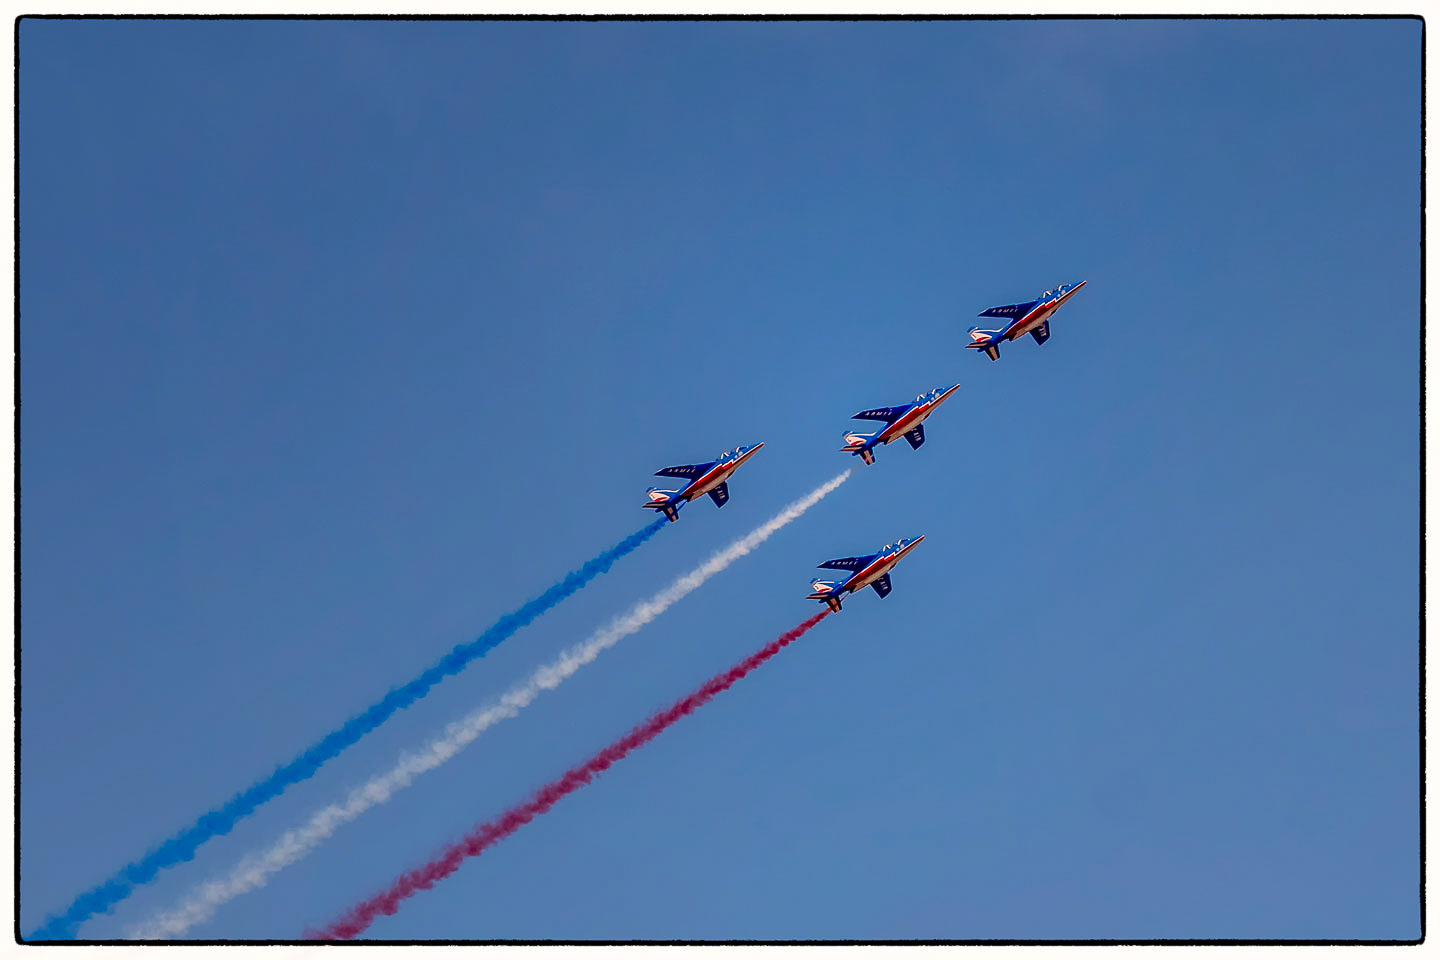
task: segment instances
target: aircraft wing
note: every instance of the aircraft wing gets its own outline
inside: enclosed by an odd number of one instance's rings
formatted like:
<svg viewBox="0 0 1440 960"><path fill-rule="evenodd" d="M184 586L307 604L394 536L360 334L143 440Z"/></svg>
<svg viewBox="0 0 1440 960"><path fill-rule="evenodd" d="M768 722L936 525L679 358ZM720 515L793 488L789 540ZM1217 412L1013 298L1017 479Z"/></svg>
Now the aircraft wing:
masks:
<svg viewBox="0 0 1440 960"><path fill-rule="evenodd" d="M708 494L717 507L723 506L728 500L728 483L723 482L710 490Z"/></svg>
<svg viewBox="0 0 1440 960"><path fill-rule="evenodd" d="M707 463L673 466L664 468L655 472L654 476L667 476L688 478L692 479L701 475L714 466L717 461L712 461Z"/></svg>
<svg viewBox="0 0 1440 960"><path fill-rule="evenodd" d="M913 449L917 449L925 442L925 436L923 428L923 424L918 424L912 429L904 434L905 439L909 442Z"/></svg>
<svg viewBox="0 0 1440 960"><path fill-rule="evenodd" d="M1026 302L989 308L978 314L979 317L994 317L1009 320L1015 320L1025 315L1041 301L1033 300Z"/></svg>
<svg viewBox="0 0 1440 960"><path fill-rule="evenodd" d="M875 554L866 556L842 558L829 560L818 565L819 568L841 569L856 571L867 565L879 555Z"/></svg>
<svg viewBox="0 0 1440 960"><path fill-rule="evenodd" d="M890 423L902 416L915 405L906 404L899 406L875 408L862 411L852 416L852 419L877 420Z"/></svg>
<svg viewBox="0 0 1440 960"><path fill-rule="evenodd" d="M873 581L870 585L882 599L891 592L892 587L889 574L888 573Z"/></svg>
<svg viewBox="0 0 1440 960"><path fill-rule="evenodd" d="M1050 336L1049 321L1047 320L1029 332L1030 334L1038 344L1042 344L1048 340Z"/></svg>

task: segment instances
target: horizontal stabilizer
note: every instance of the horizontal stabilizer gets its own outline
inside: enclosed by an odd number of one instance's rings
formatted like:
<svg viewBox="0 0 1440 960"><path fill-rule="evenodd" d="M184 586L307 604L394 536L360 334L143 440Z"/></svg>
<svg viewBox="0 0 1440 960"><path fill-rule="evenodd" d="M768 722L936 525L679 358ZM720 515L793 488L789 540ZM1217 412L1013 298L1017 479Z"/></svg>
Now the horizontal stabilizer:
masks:
<svg viewBox="0 0 1440 960"><path fill-rule="evenodd" d="M905 439L909 442L913 449L917 449L924 443L925 439L923 424L918 424L911 430L904 434Z"/></svg>
<svg viewBox="0 0 1440 960"><path fill-rule="evenodd" d="M1022 317L1039 304L1039 299L1026 302L989 308L977 315L981 317L993 317L1014 320Z"/></svg>
<svg viewBox="0 0 1440 960"><path fill-rule="evenodd" d="M881 598L886 597L891 591L892 587L889 574L888 573L869 584Z"/></svg>
<svg viewBox="0 0 1440 960"><path fill-rule="evenodd" d="M723 482L718 485L709 491L709 495L717 507L723 506L728 500L728 483Z"/></svg>
<svg viewBox="0 0 1440 960"><path fill-rule="evenodd" d="M1049 322L1047 320L1029 332L1037 344L1043 344L1049 339L1050 335Z"/></svg>
<svg viewBox="0 0 1440 960"><path fill-rule="evenodd" d="M852 416L852 419L877 420L891 423L910 410L913 404L906 404L899 406L874 408L862 411Z"/></svg>
<svg viewBox="0 0 1440 960"><path fill-rule="evenodd" d="M654 476L667 476L693 478L702 474L712 467L715 462L674 466L664 468L655 472Z"/></svg>

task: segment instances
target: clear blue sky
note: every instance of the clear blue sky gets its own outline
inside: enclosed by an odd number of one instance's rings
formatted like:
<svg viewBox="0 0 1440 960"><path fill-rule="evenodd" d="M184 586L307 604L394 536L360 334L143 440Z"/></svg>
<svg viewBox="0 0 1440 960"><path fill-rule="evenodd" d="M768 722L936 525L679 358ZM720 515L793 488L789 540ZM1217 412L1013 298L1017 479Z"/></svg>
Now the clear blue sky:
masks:
<svg viewBox="0 0 1440 960"><path fill-rule="evenodd" d="M112 937L287 828L852 461L837 452L851 412L959 381L919 452L894 444L829 499L648 628L193 935L290 938L333 915L814 611L804 598L815 563L924 533L883 602L868 592L731 691L370 932L394 938L1411 938L1418 935L1419 21L724 23L26 22L20 27L23 679L21 928L25 929L650 517L640 507L652 470L764 440L722 511L702 501L621 566L82 934ZM1056 316L1050 342L1008 345L997 364L962 348L976 312L1082 278L1090 284Z"/></svg>

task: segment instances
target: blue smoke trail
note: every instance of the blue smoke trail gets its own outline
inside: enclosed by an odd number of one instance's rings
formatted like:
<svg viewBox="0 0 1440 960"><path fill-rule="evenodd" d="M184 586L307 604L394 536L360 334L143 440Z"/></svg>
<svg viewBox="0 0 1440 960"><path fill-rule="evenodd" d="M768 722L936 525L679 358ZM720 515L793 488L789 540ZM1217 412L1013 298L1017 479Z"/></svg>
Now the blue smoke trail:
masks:
<svg viewBox="0 0 1440 960"><path fill-rule="evenodd" d="M311 777L324 764L383 723L394 713L415 703L440 681L456 673L591 581L668 524L662 516L589 561L540 595L499 620L475 640L460 645L413 680L390 690L382 699L334 730L299 756L174 835L139 860L130 863L100 885L78 896L63 913L50 918L28 940L74 939L79 925L98 913L111 908L164 869L192 859L199 845L216 836L226 834L242 819L292 785Z"/></svg>

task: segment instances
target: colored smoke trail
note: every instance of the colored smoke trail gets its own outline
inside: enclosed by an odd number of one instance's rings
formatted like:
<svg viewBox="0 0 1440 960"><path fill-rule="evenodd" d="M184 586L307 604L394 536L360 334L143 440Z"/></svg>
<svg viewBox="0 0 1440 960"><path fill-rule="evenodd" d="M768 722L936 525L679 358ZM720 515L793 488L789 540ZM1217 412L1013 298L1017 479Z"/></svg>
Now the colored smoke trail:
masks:
<svg viewBox="0 0 1440 960"><path fill-rule="evenodd" d="M642 602L546 666L539 668L529 679L502 695L496 703L478 710L453 723L417 753L403 756L396 766L352 791L343 803L332 804L316 812L304 825L286 833L271 848L242 860L227 876L204 883L174 909L158 914L127 934L132 939L173 939L212 916L218 908L234 898L266 885L272 875L301 859L343 825L407 787L422 774L446 762L493 725L518 713L544 691L555 687L625 637L635 633L704 582L750 552L845 481L852 473L849 469L788 506L764 524L729 545L649 599Z"/></svg>
<svg viewBox="0 0 1440 960"><path fill-rule="evenodd" d="M80 895L61 913L50 918L29 940L72 939L79 925L96 914L111 908L164 869L191 859L198 847L213 837L228 833L238 822L289 787L312 776L324 764L382 724L395 713L414 704L442 680L458 672L609 569L615 561L632 552L668 524L662 516L581 566L537 597L504 616L473 641L459 645L417 677L389 691L381 700L354 716L296 758L204 815L138 860L128 864L104 882Z"/></svg>
<svg viewBox="0 0 1440 960"><path fill-rule="evenodd" d="M351 939L365 931L379 914L394 915L401 901L432 886L456 871L465 860L478 855L553 807L559 800L592 781L594 777L724 691L820 622L830 611L819 612L720 675L715 676L690 695L657 714L586 761L540 789L530 799L481 826L426 865L403 874L389 889L357 906L322 931L306 933L306 939Z"/></svg>

